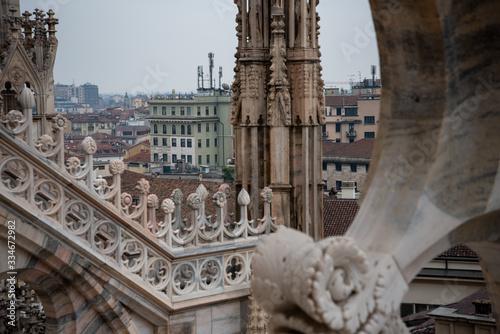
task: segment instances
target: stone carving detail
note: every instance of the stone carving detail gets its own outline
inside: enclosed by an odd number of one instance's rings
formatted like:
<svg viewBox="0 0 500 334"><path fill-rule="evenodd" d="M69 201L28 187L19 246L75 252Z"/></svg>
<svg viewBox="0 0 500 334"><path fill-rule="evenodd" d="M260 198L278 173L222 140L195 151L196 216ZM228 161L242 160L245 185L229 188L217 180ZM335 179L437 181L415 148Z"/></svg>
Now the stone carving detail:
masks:
<svg viewBox="0 0 500 334"><path fill-rule="evenodd" d="M121 255L121 262L122 266L131 272L136 273L140 271L145 263L146 259L146 252L144 246L140 243L129 236L123 234L122 248Z"/></svg>
<svg viewBox="0 0 500 334"><path fill-rule="evenodd" d="M150 284L157 290L164 290L169 284L172 273L171 264L167 261L163 259L159 258L154 258L148 265L147 275L147 279Z"/></svg>
<svg viewBox="0 0 500 334"><path fill-rule="evenodd" d="M200 285L202 289L207 290L220 285L223 277L222 274L222 267L219 261L213 258L209 258L204 261L201 265L200 276Z"/></svg>
<svg viewBox="0 0 500 334"><path fill-rule="evenodd" d="M1 193L14 197L52 223L62 228L89 247L89 251L105 256L109 265L115 265L138 276L152 289L173 301L181 301L225 292L225 287L231 287L231 291L248 288L250 284L250 261L257 236L270 233L278 228L270 216L271 190L266 188L263 193L265 214L256 227L246 214L251 199L244 189L237 198L243 213L239 221L234 221L227 208L227 197L231 196L229 186L223 184L213 197L217 212L216 217L206 216L206 208L210 192L201 184L196 192L186 198L192 213L188 219L183 219L181 208L185 202L181 190L174 190L171 199L165 199L161 204L162 221L156 221L156 210L160 201L156 195L149 193L149 183L144 179L140 181L137 188L140 195L137 202L129 193L121 193L120 184L121 163L112 163L113 183L108 186L108 180L101 177L94 179L91 172L93 168L92 157L95 147L89 138L84 163L78 157L71 157L58 169L64 179L48 177L45 168L41 168L26 158L29 154L24 151L30 148L34 154L42 154L33 147L27 148L10 143L5 128L0 128L0 161ZM187 249L195 250L199 255L196 260L186 260L172 264L172 254L178 254ZM110 202L114 205L97 206L94 198L91 202L89 196L95 196L103 202ZM236 240L238 247L227 249L221 246L228 244L234 245ZM129 232L132 227L138 229L133 234ZM238 252L240 246L247 250ZM66 187L73 180L72 187Z"/></svg>
<svg viewBox="0 0 500 334"><path fill-rule="evenodd" d="M110 173L113 175L123 174L125 167L124 162L120 160L114 160L110 162L109 169Z"/></svg>
<svg viewBox="0 0 500 334"><path fill-rule="evenodd" d="M9 190L7 191L16 192L14 193L25 191L30 185L30 179L32 179L32 173L31 169L27 163L20 159L16 158L11 158L3 160L0 166L1 184Z"/></svg>
<svg viewBox="0 0 500 334"><path fill-rule="evenodd" d="M119 234L119 228L114 224L108 221L101 221L96 224L93 232L94 238L94 244L97 249L102 253L106 255L110 255L117 249L119 242L120 235Z"/></svg>
<svg viewBox="0 0 500 334"><path fill-rule="evenodd" d="M248 96L251 98L259 98L259 87L261 75L261 71L260 66L253 64L248 66L248 69L246 77L248 78Z"/></svg>
<svg viewBox="0 0 500 334"><path fill-rule="evenodd" d="M55 214L60 207L62 203L63 193L62 187L58 184L52 181L48 180L41 180L35 183L33 193L33 201L37 208L46 215L50 215Z"/></svg>
<svg viewBox="0 0 500 334"><path fill-rule="evenodd" d="M86 137L82 142L81 147L83 151L86 155L91 155L95 154L97 150L97 146L95 142L92 137Z"/></svg>
<svg viewBox="0 0 500 334"><path fill-rule="evenodd" d="M268 334L268 325L269 317L257 304L252 294L249 297L249 313L247 327L247 333L252 334Z"/></svg>
<svg viewBox="0 0 500 334"><path fill-rule="evenodd" d="M81 235L87 232L92 222L92 212L90 208L84 203L78 201L74 201L68 203L65 211L64 226L70 233L77 235Z"/></svg>
<svg viewBox="0 0 500 334"><path fill-rule="evenodd" d="M227 257L225 264L225 282L230 285L238 284L244 281L249 275L249 271L247 267L247 260L243 256L238 254L233 256Z"/></svg>
<svg viewBox="0 0 500 334"><path fill-rule="evenodd" d="M45 154L51 152L52 150L56 145L54 141L50 135L44 134L46 135L43 135L36 141L34 145L37 150L41 153Z"/></svg>
<svg viewBox="0 0 500 334"><path fill-rule="evenodd" d="M195 289L196 285L195 273L196 271L195 267L191 262L186 262L176 266L174 270L173 277L174 282L173 287L176 294L181 295L186 294L191 292Z"/></svg>
<svg viewBox="0 0 500 334"><path fill-rule="evenodd" d="M291 126L291 99L289 91L289 83L287 77L286 55L287 53L286 46L286 42L284 38L285 31L284 15L282 11L278 14L273 14L271 26L273 38L270 52L271 56L271 64L270 68L271 74L269 86L268 103L268 124L272 126Z"/></svg>
<svg viewBox="0 0 500 334"><path fill-rule="evenodd" d="M279 332L318 333L357 333L361 332L374 333L381 333L389 326L401 328L401 320L395 321L391 317L396 314L407 287L404 279L390 256L370 260L353 240L345 237L329 238L316 243L306 235L291 229L284 229L278 233L268 238L257 248L253 263L252 289L255 297L261 307L271 315L271 329L279 329Z"/></svg>

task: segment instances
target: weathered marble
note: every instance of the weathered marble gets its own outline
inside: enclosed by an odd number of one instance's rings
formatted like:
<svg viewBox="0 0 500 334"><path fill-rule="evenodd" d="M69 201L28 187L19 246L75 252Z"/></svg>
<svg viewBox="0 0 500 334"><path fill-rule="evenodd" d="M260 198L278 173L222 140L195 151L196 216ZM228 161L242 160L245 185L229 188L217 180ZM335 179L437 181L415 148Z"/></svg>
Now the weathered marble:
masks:
<svg viewBox="0 0 500 334"><path fill-rule="evenodd" d="M479 255L497 320L500 301L499 287L500 275L500 229L498 223L500 188L500 157L497 146L500 141L500 65L497 60L500 56L500 22L497 14L500 10L499 1L412 1L370 0L379 46L382 79L384 83L379 130L362 204L355 220L344 238L327 239L316 244L289 231L281 231L267 239L258 249L254 258L252 288L261 306L271 314L271 328L278 333L294 330L298 332L399 333L405 330L397 316L397 310L408 284L426 262L452 246L465 243ZM360 258L342 267L347 254L363 254Z"/></svg>
<svg viewBox="0 0 500 334"><path fill-rule="evenodd" d="M249 189L253 203L257 203L260 190L268 185L273 190L272 215L278 217L279 224L301 230L318 240L323 236L322 222L321 125L325 123L324 111L323 82L321 77L320 52L317 38L319 26L316 6L319 1L235 0L238 9L237 24L238 50L236 54L235 80L233 86L232 123L235 129L236 147L236 189ZM252 218L259 216L259 208L254 205L251 211Z"/></svg>

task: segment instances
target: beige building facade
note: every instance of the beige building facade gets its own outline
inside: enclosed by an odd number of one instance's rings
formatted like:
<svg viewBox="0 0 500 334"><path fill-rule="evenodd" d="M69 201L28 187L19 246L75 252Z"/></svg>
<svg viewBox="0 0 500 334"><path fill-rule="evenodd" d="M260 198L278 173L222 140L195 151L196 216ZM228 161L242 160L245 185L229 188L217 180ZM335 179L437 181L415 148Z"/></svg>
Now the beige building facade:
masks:
<svg viewBox="0 0 500 334"><path fill-rule="evenodd" d="M335 96L326 96L326 123L323 127L323 140L344 143L352 142L366 138L376 138L380 109L380 95L337 95Z"/></svg>

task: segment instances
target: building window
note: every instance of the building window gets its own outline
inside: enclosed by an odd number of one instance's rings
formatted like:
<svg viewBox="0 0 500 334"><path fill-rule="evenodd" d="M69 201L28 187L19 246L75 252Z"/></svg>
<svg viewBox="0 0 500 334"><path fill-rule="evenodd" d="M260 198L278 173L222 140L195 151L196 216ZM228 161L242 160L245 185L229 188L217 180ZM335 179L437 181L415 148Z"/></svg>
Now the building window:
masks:
<svg viewBox="0 0 500 334"><path fill-rule="evenodd" d="M192 164L192 155L188 155L187 158L187 162L191 164Z"/></svg>
<svg viewBox="0 0 500 334"><path fill-rule="evenodd" d="M336 114L337 116L341 116L342 115L341 110L343 109L339 107L337 108L336 109Z"/></svg>
<svg viewBox="0 0 500 334"><path fill-rule="evenodd" d="M164 163L168 162L168 154L163 154L162 160Z"/></svg>
<svg viewBox="0 0 500 334"><path fill-rule="evenodd" d="M206 123L206 132L210 132L210 124L208 123Z"/></svg>
<svg viewBox="0 0 500 334"><path fill-rule="evenodd" d="M350 163L351 172L357 172L357 164L353 163L351 165Z"/></svg>
<svg viewBox="0 0 500 334"><path fill-rule="evenodd" d="M198 155L198 164L201 165L202 163L202 156L200 155Z"/></svg>
<svg viewBox="0 0 500 334"><path fill-rule="evenodd" d="M153 115L157 115L157 108L155 105L153 108Z"/></svg>
<svg viewBox="0 0 500 334"><path fill-rule="evenodd" d="M337 163L335 164L336 168L336 171L342 171L342 164L341 163Z"/></svg>
<svg viewBox="0 0 500 334"><path fill-rule="evenodd" d="M200 139L198 139L198 148L201 148L202 146L202 140Z"/></svg>
<svg viewBox="0 0 500 334"><path fill-rule="evenodd" d="M158 132L158 128L157 124L154 124L153 129L153 131L156 135Z"/></svg>
<svg viewBox="0 0 500 334"><path fill-rule="evenodd" d="M367 124L375 124L375 117L373 116L365 116L364 119L364 123Z"/></svg>
<svg viewBox="0 0 500 334"><path fill-rule="evenodd" d="M218 107L214 106L214 115L217 115L217 108Z"/></svg>
<svg viewBox="0 0 500 334"><path fill-rule="evenodd" d="M187 135L191 135L192 133L191 129L191 125L187 125Z"/></svg>
<svg viewBox="0 0 500 334"><path fill-rule="evenodd" d="M341 123L336 123L335 125L335 129L336 133L342 132L341 131Z"/></svg>
<svg viewBox="0 0 500 334"><path fill-rule="evenodd" d="M375 138L375 132L364 132L364 138Z"/></svg>
<svg viewBox="0 0 500 334"><path fill-rule="evenodd" d="M341 141L341 139L340 138L336 138L335 142L338 143L342 142Z"/></svg>
<svg viewBox="0 0 500 334"><path fill-rule="evenodd" d="M215 138L214 141L214 146L217 147L218 147L218 138Z"/></svg>
<svg viewBox="0 0 500 334"><path fill-rule="evenodd" d="M209 164L210 164L210 155L206 155L206 163Z"/></svg>
<svg viewBox="0 0 500 334"><path fill-rule="evenodd" d="M171 142L172 145L170 146L175 147L176 147L176 138L172 138L171 141Z"/></svg>
<svg viewBox="0 0 500 334"><path fill-rule="evenodd" d="M185 126L183 125L181 125L181 135L185 135Z"/></svg>
<svg viewBox="0 0 500 334"><path fill-rule="evenodd" d="M176 107L171 107L171 115L174 116L176 115Z"/></svg>
<svg viewBox="0 0 500 334"><path fill-rule="evenodd" d="M187 106L189 107L185 107L187 108L187 115L190 116L191 116L191 107Z"/></svg>
<svg viewBox="0 0 500 334"><path fill-rule="evenodd" d="M172 125L172 134L176 134L176 126L174 125Z"/></svg>
<svg viewBox="0 0 500 334"><path fill-rule="evenodd" d="M158 146L158 139L159 138L155 137L153 139L153 144L154 146Z"/></svg>
<svg viewBox="0 0 500 334"><path fill-rule="evenodd" d="M214 123L214 132L217 132L218 130L217 123Z"/></svg>
<svg viewBox="0 0 500 334"><path fill-rule="evenodd" d="M162 146L168 146L167 142L167 138L162 138Z"/></svg>
<svg viewBox="0 0 500 334"><path fill-rule="evenodd" d="M180 115L183 116L185 115L185 107L182 107L181 105L180 110Z"/></svg>
<svg viewBox="0 0 500 334"><path fill-rule="evenodd" d="M214 156L214 161L216 165L218 162L218 156L216 153Z"/></svg>
<svg viewBox="0 0 500 334"><path fill-rule="evenodd" d="M327 169L327 162L323 162L322 165L322 170L326 171Z"/></svg>
<svg viewBox="0 0 500 334"><path fill-rule="evenodd" d="M186 155L181 155L181 159L184 163L186 160Z"/></svg>
<svg viewBox="0 0 500 334"><path fill-rule="evenodd" d="M166 106L163 106L162 109L162 115L167 115L167 110Z"/></svg>
<svg viewBox="0 0 500 334"><path fill-rule="evenodd" d="M202 132L201 131L201 123L200 123L197 125L198 129L198 133Z"/></svg>
<svg viewBox="0 0 500 334"><path fill-rule="evenodd" d="M181 147L186 147L186 141L183 137L181 140Z"/></svg>
<svg viewBox="0 0 500 334"><path fill-rule="evenodd" d="M209 108L207 105L205 111L206 116L209 116Z"/></svg>
<svg viewBox="0 0 500 334"><path fill-rule="evenodd" d="M192 140L191 139L187 139L187 147L192 147Z"/></svg>
<svg viewBox="0 0 500 334"><path fill-rule="evenodd" d="M345 116L356 116L358 115L357 111L358 111L357 107L353 107L349 108L345 108Z"/></svg>
<svg viewBox="0 0 500 334"><path fill-rule="evenodd" d="M176 163L177 161L177 154L173 154L172 157L172 163Z"/></svg>
<svg viewBox="0 0 500 334"><path fill-rule="evenodd" d="M336 185L337 192L338 190L339 192L342 188L342 181L335 181Z"/></svg>
<svg viewBox="0 0 500 334"><path fill-rule="evenodd" d="M349 138L349 143L353 143L354 142L354 138Z"/></svg>
<svg viewBox="0 0 500 334"><path fill-rule="evenodd" d="M206 147L210 147L210 139L206 139Z"/></svg>
<svg viewBox="0 0 500 334"><path fill-rule="evenodd" d="M159 157L158 153L154 153L154 159L155 163L157 161L159 161Z"/></svg>
<svg viewBox="0 0 500 334"><path fill-rule="evenodd" d="M201 107L197 107L197 116L201 116Z"/></svg>

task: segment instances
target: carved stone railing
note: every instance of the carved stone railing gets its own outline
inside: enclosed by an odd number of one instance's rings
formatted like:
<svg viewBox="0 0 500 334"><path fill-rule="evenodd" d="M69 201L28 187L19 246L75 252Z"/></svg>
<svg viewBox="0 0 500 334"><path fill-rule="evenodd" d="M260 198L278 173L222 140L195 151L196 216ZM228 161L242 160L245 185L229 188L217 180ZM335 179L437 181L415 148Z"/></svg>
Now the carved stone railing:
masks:
<svg viewBox="0 0 500 334"><path fill-rule="evenodd" d="M182 190L176 189L171 198L163 200L160 210L163 220L158 221L156 217L159 201L157 196L149 193L149 182L143 178L138 182L139 200L136 205L130 194L121 192L121 175L124 171L123 161L111 161L109 168L113 178L111 186L105 179L93 175L93 154L96 150L96 143L89 136L83 141L82 148L85 158L83 164L78 157L70 157L63 166L63 137L64 119L55 116L51 132L40 137L46 139L45 145L30 143L32 130L30 90L24 89L21 100L24 112L11 111L2 122L4 127L0 126L0 195L45 219L54 231L103 258L117 268L117 272L124 270L140 279L146 285L167 297L170 302L179 301L249 288L250 263L255 245L259 242L258 236L268 234L279 228L270 214L272 190L266 187L262 192L264 218L257 221L249 220L247 215L250 198L246 191L242 190L238 197L241 212L239 221L233 221L228 213L227 202L229 187L223 184L213 198L218 211L214 219L206 214L206 205L209 193L203 185L187 197L187 203L191 210L190 218L183 218L181 211L183 200Z"/></svg>

